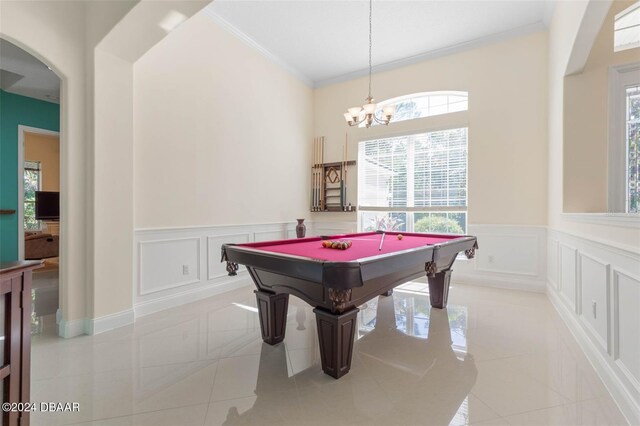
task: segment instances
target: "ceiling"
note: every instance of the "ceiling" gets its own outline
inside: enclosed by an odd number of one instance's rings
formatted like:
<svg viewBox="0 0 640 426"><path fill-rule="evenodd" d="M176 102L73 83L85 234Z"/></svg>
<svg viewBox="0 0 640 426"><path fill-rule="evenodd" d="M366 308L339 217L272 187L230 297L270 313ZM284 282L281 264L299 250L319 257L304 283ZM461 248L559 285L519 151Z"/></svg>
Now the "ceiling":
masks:
<svg viewBox="0 0 640 426"><path fill-rule="evenodd" d="M6 40L0 39L0 88L5 91L25 96L52 102L59 103L60 95L60 80L56 74L43 63L28 53L16 46Z"/></svg>
<svg viewBox="0 0 640 426"><path fill-rule="evenodd" d="M216 0L204 10L207 15L246 42L285 67L312 86L320 86L366 74L368 65L368 0L302 0L276 1ZM508 1L482 0L444 1L418 0L376 0L373 4L373 65L378 70L404 65L492 41L543 29L552 11L552 0L512 0Z"/></svg>

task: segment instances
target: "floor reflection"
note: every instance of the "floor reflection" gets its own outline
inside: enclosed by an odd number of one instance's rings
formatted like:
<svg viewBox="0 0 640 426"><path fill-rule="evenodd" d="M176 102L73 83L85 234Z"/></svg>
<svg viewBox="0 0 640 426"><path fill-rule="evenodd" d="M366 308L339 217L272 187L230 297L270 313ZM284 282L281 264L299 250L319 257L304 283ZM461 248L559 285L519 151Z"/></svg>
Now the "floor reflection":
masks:
<svg viewBox="0 0 640 426"><path fill-rule="evenodd" d="M369 421L392 424L398 421L400 411L405 415L412 411L428 415L428 424L464 423L469 417L468 396L476 381L477 373L473 357L466 352L467 310L463 307L453 306L444 310L430 308L429 295L397 291L392 296L374 299L361 309L357 339L354 351L354 363L351 373L335 383L343 387L320 386L325 394L317 394L319 411L328 421L334 413L328 412L322 413L322 409L331 410L336 403L328 393L338 392L339 405L351 407L349 414L349 422ZM292 354L297 349L288 348L286 343L272 347L264 344L261 351L253 404L240 410L235 406L229 406L224 424L259 424L265 420L264 415L274 408L274 403L273 380L295 380L299 387L309 383L326 385L334 380L322 373L317 345L307 350L305 357L293 359ZM367 370L393 385L386 390L385 407L376 407L373 414L371 406L357 389L349 384L349 379L358 379L358 368ZM315 327L310 327L306 317L312 320L313 315L307 315L305 308L299 306L290 323L291 328L287 332L306 329L305 333L313 335L313 341L317 341Z"/></svg>

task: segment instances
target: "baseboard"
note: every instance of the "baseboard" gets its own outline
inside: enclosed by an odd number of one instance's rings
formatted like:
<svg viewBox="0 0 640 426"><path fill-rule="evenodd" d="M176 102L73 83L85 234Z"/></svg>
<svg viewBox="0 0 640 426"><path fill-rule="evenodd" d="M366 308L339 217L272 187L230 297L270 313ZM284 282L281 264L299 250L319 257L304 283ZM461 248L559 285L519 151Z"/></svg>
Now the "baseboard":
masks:
<svg viewBox="0 0 640 426"><path fill-rule="evenodd" d="M81 319L74 320L70 320L60 319L58 326L58 336L65 338L71 338L86 334L87 334L87 321L85 317Z"/></svg>
<svg viewBox="0 0 640 426"><path fill-rule="evenodd" d="M213 286L209 286L202 288L198 288L174 294L144 302L140 302L134 305L135 318L155 313L167 309L175 307L237 289L252 285L252 282L249 276L242 278L239 277Z"/></svg>
<svg viewBox="0 0 640 426"><path fill-rule="evenodd" d="M546 293L548 298L567 326L581 348L587 358L602 380L604 384L630 425L635 425L640 424L640 408L629 393L623 383L620 381L608 362L594 345L585 332L583 327L575 316L575 313L569 310L553 288L553 284L549 283L546 288Z"/></svg>
<svg viewBox="0 0 640 426"><path fill-rule="evenodd" d="M134 323L135 320L134 309L127 309L127 310L93 319L87 319L86 324L86 333L90 335L97 334L111 330Z"/></svg>
<svg viewBox="0 0 640 426"><path fill-rule="evenodd" d="M452 284L455 285L455 283L463 284L514 290L520 290L541 293L545 293L546 284L543 280L533 279L524 279L513 276L504 277L496 275L488 275L472 274L458 273L455 270L455 264L453 265Z"/></svg>

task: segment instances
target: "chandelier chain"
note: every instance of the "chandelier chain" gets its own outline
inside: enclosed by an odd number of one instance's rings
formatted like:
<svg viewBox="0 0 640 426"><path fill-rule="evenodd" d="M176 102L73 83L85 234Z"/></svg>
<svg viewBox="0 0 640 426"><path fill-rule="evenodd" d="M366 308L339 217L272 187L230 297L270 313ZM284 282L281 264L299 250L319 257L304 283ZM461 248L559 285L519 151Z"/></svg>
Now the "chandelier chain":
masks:
<svg viewBox="0 0 640 426"><path fill-rule="evenodd" d="M374 0L370 0L369 9L369 84L368 97L371 98L371 91L372 69L372 1Z"/></svg>

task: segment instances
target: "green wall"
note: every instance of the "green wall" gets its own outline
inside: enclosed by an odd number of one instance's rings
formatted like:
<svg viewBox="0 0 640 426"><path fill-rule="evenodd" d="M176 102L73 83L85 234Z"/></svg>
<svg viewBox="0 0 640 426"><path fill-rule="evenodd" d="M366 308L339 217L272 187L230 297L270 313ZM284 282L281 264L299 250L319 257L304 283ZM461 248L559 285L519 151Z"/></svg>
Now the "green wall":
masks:
<svg viewBox="0 0 640 426"><path fill-rule="evenodd" d="M17 173L18 159L18 125L24 125L54 131L59 131L60 121L60 110L58 104L38 100L10 93L0 90L0 209L9 209L16 210L16 214L6 215L0 215L0 261L8 261L17 260L18 256L18 178Z"/></svg>

